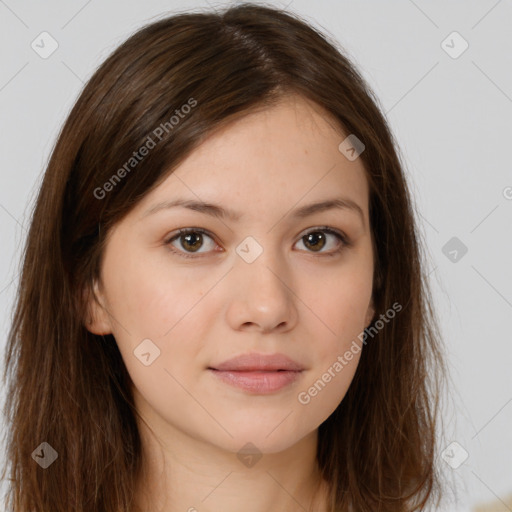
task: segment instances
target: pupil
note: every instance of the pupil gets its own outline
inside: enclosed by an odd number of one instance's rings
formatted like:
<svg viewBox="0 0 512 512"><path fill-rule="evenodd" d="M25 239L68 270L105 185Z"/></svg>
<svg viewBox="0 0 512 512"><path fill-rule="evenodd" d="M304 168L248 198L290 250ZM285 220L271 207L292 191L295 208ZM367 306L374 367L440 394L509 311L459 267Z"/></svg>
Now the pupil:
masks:
<svg viewBox="0 0 512 512"><path fill-rule="evenodd" d="M325 237L323 233L319 232L314 232L316 233L311 233L307 235L306 236L306 245L310 244L312 240L313 244L314 244L319 241L319 240L323 242L319 248L317 245L317 249L313 248L314 251L317 251L323 248L325 244Z"/></svg>
<svg viewBox="0 0 512 512"><path fill-rule="evenodd" d="M181 244L184 245L184 248L189 249L189 248L193 251L195 251L200 247L201 243L202 235L198 233L191 233L193 234L188 234L184 235L185 244ZM190 244L189 241L190 238L194 238L195 237L197 239L195 244L194 243ZM191 245L193 247L186 247L187 245ZM198 244L197 242L198 240L199 242Z"/></svg>

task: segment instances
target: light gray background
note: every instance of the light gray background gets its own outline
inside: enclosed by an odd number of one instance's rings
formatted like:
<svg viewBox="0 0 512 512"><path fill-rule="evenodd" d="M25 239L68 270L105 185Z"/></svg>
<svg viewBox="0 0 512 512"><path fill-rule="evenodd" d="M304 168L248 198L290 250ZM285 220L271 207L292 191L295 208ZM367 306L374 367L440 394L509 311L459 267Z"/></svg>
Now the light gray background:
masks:
<svg viewBox="0 0 512 512"><path fill-rule="evenodd" d="M440 461L456 488L459 504L446 505L448 511L470 511L476 503L504 500L512 493L512 341L510 333L512 314L512 166L510 158L512 128L512 6L510 1L424 1L416 0L376 1L285 0L269 2L305 16L311 23L338 40L374 90L398 140L420 215L423 235L430 255L430 276L441 321L454 387L451 392L452 405L446 407L444 436L448 442L457 441L470 455L457 470ZM34 197L57 133L83 84L104 58L143 23L180 10L220 7L226 3L117 0L66 1L0 0L0 127L0 234L1 238L0 271L1 351L3 355L19 271L21 245L25 237ZM43 30L49 32L60 46L48 59L42 59L30 46ZM440 44L455 30L470 44L458 58L451 58ZM469 249L466 254L453 262L443 252L444 245L455 236ZM457 51L461 43L447 41ZM495 510L512 510L502 505Z"/></svg>

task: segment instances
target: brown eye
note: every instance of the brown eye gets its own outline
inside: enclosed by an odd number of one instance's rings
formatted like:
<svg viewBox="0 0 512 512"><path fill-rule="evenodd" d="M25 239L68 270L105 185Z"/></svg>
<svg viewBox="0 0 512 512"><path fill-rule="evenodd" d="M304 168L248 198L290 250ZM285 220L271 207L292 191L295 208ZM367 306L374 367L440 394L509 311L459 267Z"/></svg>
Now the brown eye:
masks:
<svg viewBox="0 0 512 512"><path fill-rule="evenodd" d="M332 256L338 253L346 247L350 246L350 242L346 236L328 227L323 227L321 228L317 228L307 233L306 235L302 236L300 240L306 248L308 252L318 253L327 256ZM329 236L337 240L339 244L335 244L330 250L322 250L327 246L329 246Z"/></svg>
<svg viewBox="0 0 512 512"><path fill-rule="evenodd" d="M199 249L203 242L202 238L202 234L195 232L196 233L191 233L180 235L181 243L182 247L188 251L196 252Z"/></svg>
<svg viewBox="0 0 512 512"><path fill-rule="evenodd" d="M201 229L195 228L190 228L188 229L183 229L178 231L178 233L165 242L165 244L171 246L173 252L176 252L185 257L194 257L194 253L200 254L208 252L216 246L211 235ZM206 246L206 250L200 251L200 249L204 246L207 239L211 240L209 248L207 243Z"/></svg>
<svg viewBox="0 0 512 512"><path fill-rule="evenodd" d="M310 248L316 252L321 250L325 246L326 242L326 238L324 234L319 231L315 231L317 232L312 232L308 234L303 237L306 247Z"/></svg>
<svg viewBox="0 0 512 512"><path fill-rule="evenodd" d="M210 234L204 230L199 228L189 228L180 230L175 235L165 242L173 252L181 256L191 258L213 251L215 252L215 242ZM322 256L334 256L350 245L348 238L343 234L331 228L325 227L321 227L311 231L300 238L299 242L303 243L307 252L313 253L317 253ZM333 245L331 239L336 239L338 243ZM323 250L325 247L329 248L329 244L332 246L330 250ZM208 238L210 241L210 248L207 244ZM205 251L201 249L206 245Z"/></svg>

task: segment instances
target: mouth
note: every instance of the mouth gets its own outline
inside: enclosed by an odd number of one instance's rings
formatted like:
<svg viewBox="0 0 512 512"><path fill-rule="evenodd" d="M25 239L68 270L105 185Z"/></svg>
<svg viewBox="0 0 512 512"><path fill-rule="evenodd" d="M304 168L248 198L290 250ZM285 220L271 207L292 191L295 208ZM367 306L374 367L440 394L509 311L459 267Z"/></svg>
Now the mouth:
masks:
<svg viewBox="0 0 512 512"><path fill-rule="evenodd" d="M305 369L301 364L283 354L272 354L272 355L249 353L232 358L220 364L208 367L208 371L221 381L234 387L256 394L266 394L282 390L298 380Z"/></svg>
<svg viewBox="0 0 512 512"><path fill-rule="evenodd" d="M276 370L263 370L259 369L253 370L220 370L212 368L207 368L217 378L227 384L252 393L259 394L266 394L278 391L294 383L302 375L302 370L286 370L282 369Z"/></svg>

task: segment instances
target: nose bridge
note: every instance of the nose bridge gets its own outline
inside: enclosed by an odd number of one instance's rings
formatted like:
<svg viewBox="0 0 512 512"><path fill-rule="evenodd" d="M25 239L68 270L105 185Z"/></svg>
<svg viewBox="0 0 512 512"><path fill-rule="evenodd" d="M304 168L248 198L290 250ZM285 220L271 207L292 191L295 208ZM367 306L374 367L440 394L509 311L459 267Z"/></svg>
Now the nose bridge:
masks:
<svg viewBox="0 0 512 512"><path fill-rule="evenodd" d="M237 246L233 272L231 277L237 290L232 295L229 317L233 327L237 328L244 324L256 324L261 328L266 331L283 324L290 326L294 323L297 315L290 279L290 274L287 269L284 255L280 247L271 245L269 241L272 237L268 236L263 240L262 238L248 237Z"/></svg>
<svg viewBox="0 0 512 512"><path fill-rule="evenodd" d="M263 237L256 238L251 236L247 237L240 243L236 250L238 256L235 266L241 279L249 279L252 285L257 285L261 292L269 291L275 294L279 294L284 293L288 295L288 287L286 282L289 277L285 262L285 258L281 248L277 246L273 246L271 242L272 236L268 235L263 240Z"/></svg>

